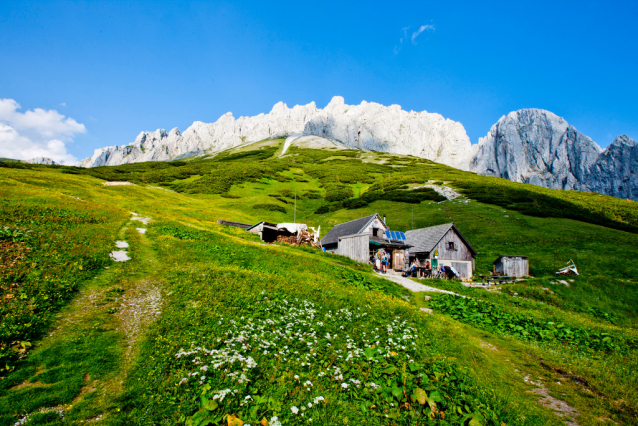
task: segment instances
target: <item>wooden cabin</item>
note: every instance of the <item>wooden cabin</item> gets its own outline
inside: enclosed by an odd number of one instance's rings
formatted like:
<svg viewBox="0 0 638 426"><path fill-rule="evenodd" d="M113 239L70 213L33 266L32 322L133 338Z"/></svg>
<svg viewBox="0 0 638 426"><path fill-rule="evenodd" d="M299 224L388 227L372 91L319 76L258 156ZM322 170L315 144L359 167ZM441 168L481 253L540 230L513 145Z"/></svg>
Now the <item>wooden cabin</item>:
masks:
<svg viewBox="0 0 638 426"><path fill-rule="evenodd" d="M388 237L389 228L381 217L375 214L337 225L331 229L321 241L322 247L327 251L342 255L363 263L367 263L370 257L380 250L386 251L390 257L390 267L399 270L405 269L404 254L405 249L409 247L404 241Z"/></svg>
<svg viewBox="0 0 638 426"><path fill-rule="evenodd" d="M389 229L381 217L376 212L375 214L336 225L321 239L322 247L327 251L337 252L339 245L339 238L344 236L361 235L367 235L370 237L381 237L385 236L385 231Z"/></svg>
<svg viewBox="0 0 638 426"><path fill-rule="evenodd" d="M500 275L520 278L529 276L529 265L527 256L511 255L500 255L493 263L493 273Z"/></svg>
<svg viewBox="0 0 638 426"><path fill-rule="evenodd" d="M424 266L428 260L433 268L439 267L443 265L452 267L458 272L461 278L466 279L472 276L475 266L475 257L477 253L453 223L412 230L406 232L406 243L413 247L409 249L410 263L415 258L420 266Z"/></svg>

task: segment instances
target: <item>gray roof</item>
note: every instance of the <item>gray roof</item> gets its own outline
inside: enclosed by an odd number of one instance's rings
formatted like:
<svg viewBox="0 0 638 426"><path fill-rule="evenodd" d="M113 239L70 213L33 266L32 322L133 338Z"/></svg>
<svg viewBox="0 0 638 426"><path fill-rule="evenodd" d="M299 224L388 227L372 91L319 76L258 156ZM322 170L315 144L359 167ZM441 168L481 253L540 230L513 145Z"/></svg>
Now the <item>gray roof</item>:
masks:
<svg viewBox="0 0 638 426"><path fill-rule="evenodd" d="M336 225L321 239L321 244L325 245L338 243L339 236L358 234L373 221L378 214L376 212L375 214Z"/></svg>
<svg viewBox="0 0 638 426"><path fill-rule="evenodd" d="M405 232L406 238L406 243L414 247L409 250L414 253L422 253L431 252L452 227L457 232L461 239L476 256L476 252L469 243L463 236L453 223L444 224Z"/></svg>
<svg viewBox="0 0 638 426"><path fill-rule="evenodd" d="M263 221L261 221L253 225L248 227L246 230L249 231L257 227L262 224L267 227L275 228L276 230L276 225L277 224Z"/></svg>

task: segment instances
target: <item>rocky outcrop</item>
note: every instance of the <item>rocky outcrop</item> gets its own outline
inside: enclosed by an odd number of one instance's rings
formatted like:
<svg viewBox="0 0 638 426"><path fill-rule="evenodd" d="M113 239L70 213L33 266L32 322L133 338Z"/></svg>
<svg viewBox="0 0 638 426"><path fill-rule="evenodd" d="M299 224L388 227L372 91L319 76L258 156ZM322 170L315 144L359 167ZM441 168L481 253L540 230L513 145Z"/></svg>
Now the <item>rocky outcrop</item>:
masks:
<svg viewBox="0 0 638 426"><path fill-rule="evenodd" d="M608 148L602 152L597 161L590 170L590 174L587 185L589 190L592 191L623 198L638 200L638 143L627 136L618 136Z"/></svg>
<svg viewBox="0 0 638 426"><path fill-rule="evenodd" d="M504 116L492 127L489 133L474 146L470 166L470 170L480 174L505 178L514 181L558 189L593 191L624 198L638 199L638 149L635 141L626 136L619 136L606 150L602 150L594 141L579 132L562 118L548 111L537 109L523 109Z"/></svg>
<svg viewBox="0 0 638 426"><path fill-rule="evenodd" d="M362 102L359 106L346 105L343 98L337 96L323 109L316 108L315 103L289 108L281 102L275 105L270 113L236 119L229 112L213 123L196 122L182 133L177 129L141 133L132 144L124 146L112 146L96 150L93 156L79 162L77 166L88 167L125 164L134 162L170 160L184 156L215 152L248 143L296 134L303 136L316 136L331 140L350 148L414 155L466 170L469 166L471 144L463 126L438 114L425 112L403 111L397 104L388 107L375 103Z"/></svg>
<svg viewBox="0 0 638 426"><path fill-rule="evenodd" d="M35 164L48 165L54 165L58 164L52 159L48 157L37 157L27 160L24 161L27 163Z"/></svg>

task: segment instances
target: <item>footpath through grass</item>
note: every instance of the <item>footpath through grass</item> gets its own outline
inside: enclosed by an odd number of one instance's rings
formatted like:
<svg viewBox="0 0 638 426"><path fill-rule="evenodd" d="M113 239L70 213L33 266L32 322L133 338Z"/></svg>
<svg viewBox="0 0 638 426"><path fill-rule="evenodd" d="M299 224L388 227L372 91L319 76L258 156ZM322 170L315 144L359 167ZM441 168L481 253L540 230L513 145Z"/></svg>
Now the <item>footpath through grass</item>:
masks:
<svg viewBox="0 0 638 426"><path fill-rule="evenodd" d="M157 261L144 236L134 229L135 223L131 221L120 233L119 237L129 243L130 261L125 263L110 263L110 267L97 272L95 277L84 282L76 299L56 316L56 326L27 357L17 362L13 371L0 381L0 425L29 424L76 424L88 420L100 420L111 411L117 411L114 399L122 390L122 382L135 356L143 327L157 315L159 288L160 278L152 272Z"/></svg>

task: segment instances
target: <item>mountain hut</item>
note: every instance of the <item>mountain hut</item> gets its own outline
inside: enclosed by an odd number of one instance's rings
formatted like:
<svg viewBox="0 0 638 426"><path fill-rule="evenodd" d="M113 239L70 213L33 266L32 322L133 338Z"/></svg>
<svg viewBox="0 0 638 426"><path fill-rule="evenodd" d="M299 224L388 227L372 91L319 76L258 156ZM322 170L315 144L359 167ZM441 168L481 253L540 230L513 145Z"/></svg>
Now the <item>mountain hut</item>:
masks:
<svg viewBox="0 0 638 426"><path fill-rule="evenodd" d="M433 268L439 267L442 265L449 266L455 269L459 274L461 278L466 279L471 277L473 273L475 265L475 257L477 253L453 223L448 223L440 225L408 231L405 233L406 237L406 243L413 247L409 250L410 263L415 258L420 266L424 266L428 260Z"/></svg>
<svg viewBox="0 0 638 426"><path fill-rule="evenodd" d="M379 214L375 214L336 225L327 233L321 241L322 246L327 252L331 252L345 256L362 263L367 263L370 257L376 254L379 250L383 250L390 255L390 267L402 271L405 267L405 250L409 247L401 237L405 234L391 231Z"/></svg>

